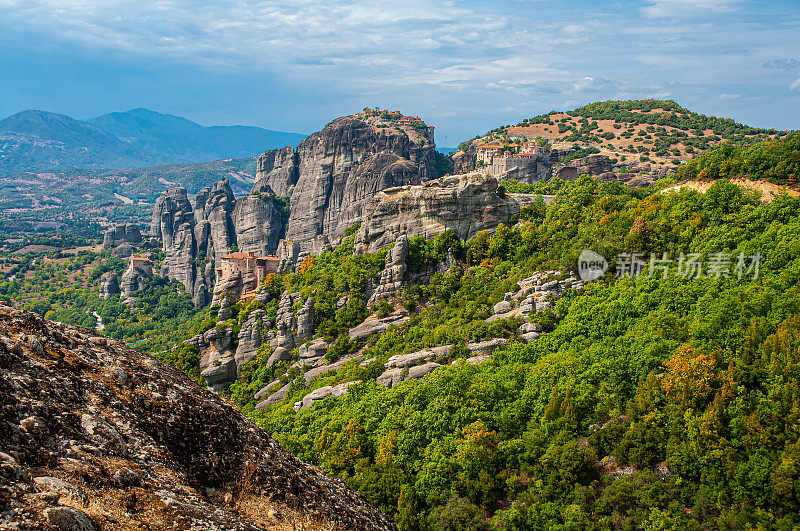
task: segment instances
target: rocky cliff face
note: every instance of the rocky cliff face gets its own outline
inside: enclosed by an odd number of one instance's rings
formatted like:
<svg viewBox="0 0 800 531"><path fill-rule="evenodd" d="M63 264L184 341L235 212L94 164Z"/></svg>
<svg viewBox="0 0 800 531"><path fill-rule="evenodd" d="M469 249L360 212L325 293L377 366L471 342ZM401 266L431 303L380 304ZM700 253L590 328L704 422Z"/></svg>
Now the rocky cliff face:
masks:
<svg viewBox="0 0 800 531"><path fill-rule="evenodd" d="M213 188L205 188L196 195L194 207L189 203L185 189L180 187L164 191L156 203L151 224L151 233L161 240L165 256L161 270L161 275L181 282L198 307L208 303L215 281L214 268L220 265L221 257L230 252L235 243L243 251L254 251L262 255L275 253L284 230L284 220L275 195L267 188L262 192L245 196L237 201L227 180L216 182Z"/></svg>
<svg viewBox="0 0 800 531"><path fill-rule="evenodd" d="M198 267L196 263L198 256L198 243L195 237L195 221L194 212L184 188L176 187L163 192L156 203L151 223L151 234L160 239L165 256L159 275L181 282L197 306L203 306L208 300L208 290L202 276L198 277Z"/></svg>
<svg viewBox="0 0 800 531"><path fill-rule="evenodd" d="M299 165L297 154L292 146L287 146L281 149L270 150L260 156L258 160L256 180L253 191L258 192L264 191L268 185L278 197L290 197L298 178Z"/></svg>
<svg viewBox="0 0 800 531"><path fill-rule="evenodd" d="M219 530L305 527L290 519L318 519L343 529L393 529L394 525L347 485L296 459L239 412L183 375L179 370L87 330L45 321L34 314L0 306L0 368L5 376L0 381L0 429L5 436L0 437L0 527L11 529L161 529L174 528Z"/></svg>
<svg viewBox="0 0 800 531"><path fill-rule="evenodd" d="M406 234L402 234L397 240L394 246L387 255L385 261L385 268L381 273L378 285L368 300L367 306L370 307L374 304L382 300L388 300L398 295L405 279L410 245Z"/></svg>
<svg viewBox="0 0 800 531"><path fill-rule="evenodd" d="M220 266L220 259L236 244L240 251L253 251L261 255L276 254L281 258L280 273L289 271L302 254L321 252L329 242L342 237L346 228L362 220L365 205L381 190L395 186L421 183L434 177L435 149L432 130L405 124L385 125L379 117L358 114L337 119L299 144L296 150L291 146L266 152L259 158L257 178L251 194L236 200L226 179L198 192L193 208L182 187L165 191L156 203L151 224L151 234L161 240L165 256L160 274L180 281L192 295L196 305L206 304L214 284L214 268ZM290 209L287 218L277 197L289 197Z"/></svg>
<svg viewBox="0 0 800 531"><path fill-rule="evenodd" d="M120 289L119 280L117 274L113 272L106 272L100 277L99 296L103 299L107 299L120 293Z"/></svg>
<svg viewBox="0 0 800 531"><path fill-rule="evenodd" d="M434 177L435 146L432 133L428 130L420 131L409 126L381 127L378 118L361 115L354 115L336 119L319 132L313 134L299 144L295 151L291 147L265 153L259 160L259 170L253 191L262 191L268 186L279 196L286 195L290 197L291 212L286 228L286 237L299 245L303 251L320 246L320 241L340 239L347 227L361 221L364 206L378 191L394 186L424 182Z"/></svg>
<svg viewBox="0 0 800 531"><path fill-rule="evenodd" d="M512 216L518 215L521 207L533 202L534 196L523 194L506 194L502 198L498 193L498 179L478 173L469 174L445 177L414 186L395 187L381 191L366 205L363 222L355 238L356 249L365 252L373 252L398 239L401 235L429 237L449 229L462 239L470 238L482 230L493 230L501 223L507 224Z"/></svg>
<svg viewBox="0 0 800 531"><path fill-rule="evenodd" d="M103 250L109 250L126 243L136 245L142 242L142 237L138 225L131 223L125 224L118 224L106 230L104 234L103 246Z"/></svg>
<svg viewBox="0 0 800 531"><path fill-rule="evenodd" d="M260 192L240 198L236 203L231 215L232 222L235 230L239 251L253 251L262 256L275 253L280 239L284 233L284 220L280 211L276 205L275 197L271 190L267 188Z"/></svg>

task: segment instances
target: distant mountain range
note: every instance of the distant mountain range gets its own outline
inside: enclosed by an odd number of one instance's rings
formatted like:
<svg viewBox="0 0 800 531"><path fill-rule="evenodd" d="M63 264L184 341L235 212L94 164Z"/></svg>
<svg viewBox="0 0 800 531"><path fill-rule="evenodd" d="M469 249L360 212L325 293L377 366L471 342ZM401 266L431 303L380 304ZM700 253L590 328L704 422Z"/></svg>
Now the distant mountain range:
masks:
<svg viewBox="0 0 800 531"><path fill-rule="evenodd" d="M24 171L43 171L76 169L110 169L140 167L171 163L205 162L219 159L252 157L266 150L299 143L306 135L245 126L203 126L187 119L139 108L124 112L107 114L83 121L64 115L38 110L26 110L0 121L0 174Z"/></svg>

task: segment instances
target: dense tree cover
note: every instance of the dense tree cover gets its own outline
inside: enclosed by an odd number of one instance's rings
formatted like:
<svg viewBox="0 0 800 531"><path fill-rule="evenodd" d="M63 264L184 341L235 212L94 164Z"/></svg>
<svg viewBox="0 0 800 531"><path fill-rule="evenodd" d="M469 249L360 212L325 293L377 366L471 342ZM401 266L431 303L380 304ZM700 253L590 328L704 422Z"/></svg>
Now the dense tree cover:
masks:
<svg viewBox="0 0 800 531"><path fill-rule="evenodd" d="M797 385L800 374L800 200L782 196L766 206L727 181L718 181L705 196L692 192L635 194L622 187L585 178L562 185L550 206L539 205L524 222L460 243L445 234L430 242L412 239L413 270L432 272L427 281L407 287L401 301L415 312L410 324L390 330L367 344L364 357L377 359L363 367L355 360L304 387L297 369L283 379L295 382L286 400L271 409L252 411L254 386L236 395L242 408L297 455L346 480L396 520L402 529L644 528L648 529L739 528L749 525L784 528L800 525L800 485L796 469L800 460L800 393ZM695 253L762 254L759 274L678 278L675 263L668 277L618 278L608 276L558 300L554 310L533 315L546 332L528 346L516 341L517 320L485 322L493 305L522 278L537 270L574 268L579 252L592 248L614 263L620 252L640 252L656 256ZM512 345L478 366L458 362L388 390L372 382L388 356L441 344L455 344L454 359L464 355L463 342L488 337L511 337ZM358 295L342 266L349 260L376 261L375 272L383 257L350 257L346 246L341 255L325 254L293 277L271 280L303 290L321 301L335 298L316 289ZM355 380L346 397L328 399L296 414L291 404L316 386ZM258 358L247 371L265 371ZM439 267L443 258L462 267ZM323 313L325 320L335 320L336 312Z"/></svg>
<svg viewBox="0 0 800 531"><path fill-rule="evenodd" d="M164 356L165 348L187 339L209 313L209 308L197 310L180 283L161 277L154 277L148 280L144 288L136 294L136 303L131 307L115 296L108 299L100 299L95 289L87 288L73 285L53 292L30 304L29 308L50 319L94 329L97 323L96 313L101 317L104 328L103 334L122 341L143 352ZM188 364L177 364L188 370Z"/></svg>
<svg viewBox="0 0 800 531"><path fill-rule="evenodd" d="M680 168L679 175L684 178L693 179L708 179L731 178L739 176L745 176L755 179L765 179L776 184L797 184L800 177L800 135L794 134L780 140L762 142L749 146L737 146L725 145L692 159Z"/></svg>
<svg viewBox="0 0 800 531"><path fill-rule="evenodd" d="M8 268L4 273L5 280L0 283L0 298L6 302L35 312L50 319L94 329L98 324L97 313L102 321L104 334L127 343L144 352L159 353L167 347L190 337L203 319L209 315L210 309L196 310L182 285L161 277L149 279L144 289L137 293L137 301L130 306L115 296L104 300L99 297L99 279L104 272L114 272L120 276L127 265L123 260L109 256L108 252L98 254L87 249L73 254L57 251L30 253L21 256L13 253L0 255L0 267ZM189 363L175 363L188 371ZM184 350L179 350L172 356L185 355Z"/></svg>

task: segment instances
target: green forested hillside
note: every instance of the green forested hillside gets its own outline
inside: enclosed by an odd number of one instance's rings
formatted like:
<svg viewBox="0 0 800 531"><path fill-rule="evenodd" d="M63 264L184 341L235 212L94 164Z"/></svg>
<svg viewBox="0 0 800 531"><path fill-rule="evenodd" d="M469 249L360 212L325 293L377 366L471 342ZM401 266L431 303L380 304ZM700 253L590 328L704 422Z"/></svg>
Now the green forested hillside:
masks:
<svg viewBox="0 0 800 531"><path fill-rule="evenodd" d="M800 200L781 197L766 206L726 181L718 181L707 194L635 192L586 178L562 185L552 205L528 207L520 224L462 244L445 235L430 241L412 240L413 268L422 269L451 252L461 265L436 275L426 284L406 287L401 303L417 312L409 324L386 332L362 353L377 360L362 367L356 360L306 386L298 379L284 402L265 410L253 410L253 393L279 373L264 366L266 353L249 364L229 393L241 407L295 454L339 476L366 495L404 529L469 529L604 528L675 529L742 528L752 524L787 529L799 524L800 486L796 469L800 461L800 392L797 385L800 374ZM560 299L552 311L534 314L546 333L529 345L516 341L516 320L485 322L493 306L520 279L536 270L574 267L577 254L586 247L600 252L612 262L622 251L679 257L680 253L731 253L730 274L687 279L677 276L676 263L667 277L616 278L608 276ZM320 306L316 333L333 338L369 311L362 306L324 310L345 291L357 297L363 280L376 273L380 257L352 257L348 244L305 263L301 272L271 279L273 289L286 287L313 295ZM388 390L372 381L389 355L486 337L511 337L511 345L477 366L459 362ZM361 379L343 398L330 398L296 413L291 404L318 386ZM738 254L762 256L757 279L752 269L740 278L734 267ZM344 343L338 354L357 348Z"/></svg>
<svg viewBox="0 0 800 531"><path fill-rule="evenodd" d="M714 179L745 176L755 179L765 179L779 185L796 185L800 179L800 135L794 134L783 140L762 142L749 146L739 146L725 145L694 158L680 168L679 174L684 178L693 179Z"/></svg>

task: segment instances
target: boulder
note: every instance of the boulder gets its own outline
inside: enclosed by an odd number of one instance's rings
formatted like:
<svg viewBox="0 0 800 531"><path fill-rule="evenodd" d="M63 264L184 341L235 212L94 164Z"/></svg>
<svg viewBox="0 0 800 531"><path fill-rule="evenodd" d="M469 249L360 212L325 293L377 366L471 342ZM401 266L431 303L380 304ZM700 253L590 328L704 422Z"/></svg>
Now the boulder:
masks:
<svg viewBox="0 0 800 531"><path fill-rule="evenodd" d="M512 311L513 307L512 302L504 300L495 304L492 311L496 314L505 314Z"/></svg>
<svg viewBox="0 0 800 531"><path fill-rule="evenodd" d="M349 330L348 336L351 341L365 341L369 336L385 332L391 325L400 326L409 320L407 313L403 311L401 312L396 312L384 318L369 318L355 327Z"/></svg>
<svg viewBox="0 0 800 531"><path fill-rule="evenodd" d="M287 361L291 360L291 355L289 350L285 348L281 347L276 347L268 359L267 366L272 366L281 361Z"/></svg>
<svg viewBox="0 0 800 531"><path fill-rule="evenodd" d="M405 380L414 379L418 379L423 377L429 374L434 370L442 366L441 364L434 362L429 362L424 364L416 366L410 368L406 377Z"/></svg>
<svg viewBox="0 0 800 531"><path fill-rule="evenodd" d="M310 342L304 344L299 347L299 357L302 359L318 358L325 355L329 347L329 346L321 337Z"/></svg>
<svg viewBox="0 0 800 531"><path fill-rule="evenodd" d="M105 272L100 278L100 285L99 290L100 298L107 299L120 293L119 281L116 273L112 272Z"/></svg>
<svg viewBox="0 0 800 531"><path fill-rule="evenodd" d="M429 362L448 358L451 349L451 345L443 345L445 346L435 347L418 351L412 353L392 356L388 359L384 366L388 369L395 368L402 368L417 365L422 361Z"/></svg>
<svg viewBox="0 0 800 531"><path fill-rule="evenodd" d="M138 225L131 223L117 224L105 231L104 236L102 250L109 250L119 246L124 243L139 245L142 241L142 237Z"/></svg>
<svg viewBox="0 0 800 531"><path fill-rule="evenodd" d="M376 380L377 383L386 387L393 387L399 383L411 379L419 379L429 374L434 370L442 366L441 364L434 362L429 362L423 364L414 366L409 368L399 368L401 367L390 368L383 372Z"/></svg>
<svg viewBox="0 0 800 531"><path fill-rule="evenodd" d="M534 341L540 337L540 334L537 332L529 332L522 334L522 336L521 336L525 343L530 343Z"/></svg>
<svg viewBox="0 0 800 531"><path fill-rule="evenodd" d="M303 305L298 312L297 317L297 331L296 336L299 341L305 341L313 338L314 326L314 303L313 298L308 297Z"/></svg>
<svg viewBox="0 0 800 531"><path fill-rule="evenodd" d="M335 371L342 367L346 362L353 358L353 356L348 356L340 359L335 362L308 370L304 375L304 378L307 386L314 378L320 375Z"/></svg>
<svg viewBox="0 0 800 531"><path fill-rule="evenodd" d="M254 396L254 400L259 400L268 394L277 389L280 385L280 380L276 379L269 384L258 391Z"/></svg>
<svg viewBox="0 0 800 531"><path fill-rule="evenodd" d="M467 348L472 355L480 355L491 354L496 350L507 345L509 340L501 338L496 338L484 341L468 343Z"/></svg>
<svg viewBox="0 0 800 531"><path fill-rule="evenodd" d="M274 404L281 402L286 396L291 386L291 381L282 387L277 391L272 394L266 399L256 404L255 409L262 409Z"/></svg>
<svg viewBox="0 0 800 531"><path fill-rule="evenodd" d="M339 397L347 394L347 387L359 381L353 381L331 386L327 386L314 390L309 393L300 401L294 403L294 408L296 412L309 407L314 403L330 396Z"/></svg>
<svg viewBox="0 0 800 531"><path fill-rule="evenodd" d="M227 388L237 378L237 367L235 358L225 358L219 362L219 365L214 364L201 372L201 375L205 380L211 390L215 392L220 392Z"/></svg>
<svg viewBox="0 0 800 531"><path fill-rule="evenodd" d="M381 385L391 388L398 384L402 379L404 369L398 368L392 368L386 370L380 375L376 378L376 382Z"/></svg>
<svg viewBox="0 0 800 531"><path fill-rule="evenodd" d="M120 244L111 251L111 257L122 258L128 258L132 256L136 253L136 248L128 242Z"/></svg>

